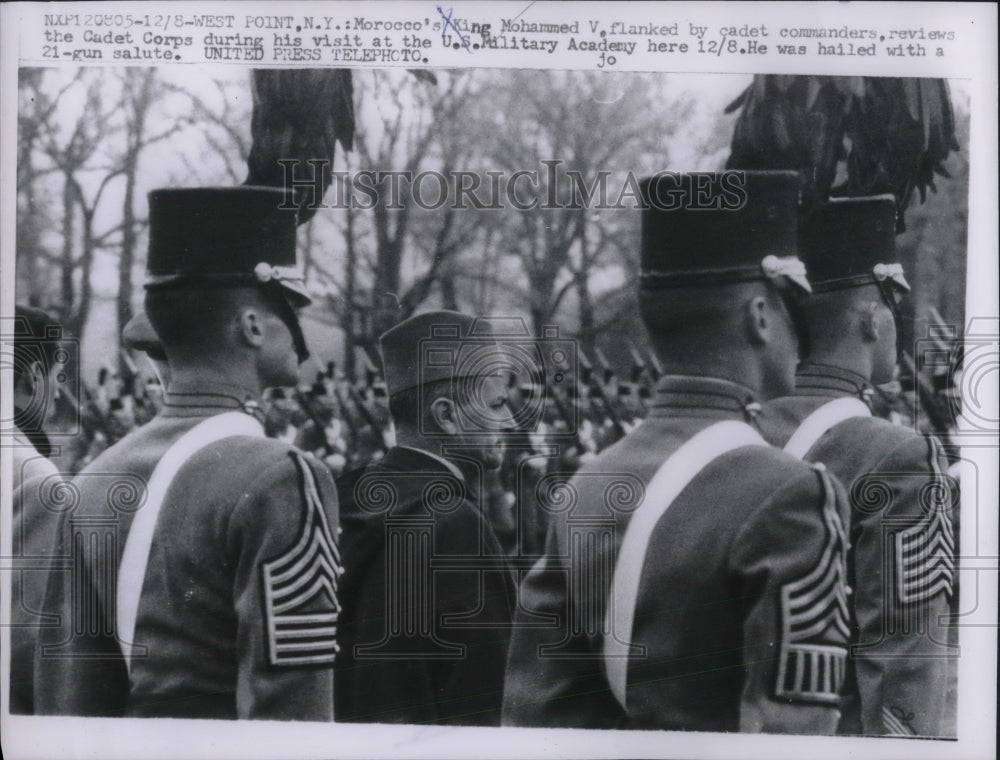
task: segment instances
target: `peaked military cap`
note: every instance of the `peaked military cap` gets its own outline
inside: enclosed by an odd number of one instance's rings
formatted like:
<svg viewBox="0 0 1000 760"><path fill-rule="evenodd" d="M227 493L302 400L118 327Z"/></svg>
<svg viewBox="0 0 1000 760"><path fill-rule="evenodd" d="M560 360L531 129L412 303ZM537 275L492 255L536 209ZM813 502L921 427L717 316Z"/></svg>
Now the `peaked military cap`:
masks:
<svg viewBox="0 0 1000 760"><path fill-rule="evenodd" d="M282 208L286 193L280 188L242 186L229 188L154 189L149 195L150 240L147 262L147 289L175 286L190 282L243 283L279 283L292 304L303 306L311 302L296 260L297 210Z"/></svg>
<svg viewBox="0 0 1000 760"><path fill-rule="evenodd" d="M800 230L800 248L814 291L821 292L870 284L888 282L905 291L911 290L895 252L895 200L891 194L869 197L832 199L803 220Z"/></svg>
<svg viewBox="0 0 1000 760"><path fill-rule="evenodd" d="M404 391L434 382L470 377L483 377L487 375L502 375L508 364L506 353L497 343L489 321L453 311L439 310L413 316L385 332L379 339L386 389L390 397Z"/></svg>
<svg viewBox="0 0 1000 760"><path fill-rule="evenodd" d="M754 280L785 278L807 293L810 289L803 264L797 257L797 220L800 182L797 173L780 171L728 171L719 173L661 173L640 181L642 202L641 287L646 290L707 285L721 285Z"/></svg>

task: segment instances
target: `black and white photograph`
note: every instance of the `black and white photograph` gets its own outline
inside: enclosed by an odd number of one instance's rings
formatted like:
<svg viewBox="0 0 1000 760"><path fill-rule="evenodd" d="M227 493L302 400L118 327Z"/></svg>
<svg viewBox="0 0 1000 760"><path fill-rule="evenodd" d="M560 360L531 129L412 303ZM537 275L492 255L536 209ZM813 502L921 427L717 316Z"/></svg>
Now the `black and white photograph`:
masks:
<svg viewBox="0 0 1000 760"><path fill-rule="evenodd" d="M4 14L0 461L4 756L15 757L996 757L998 419L996 6L931 4L819 4L553 3L106 3L8 4Z"/></svg>

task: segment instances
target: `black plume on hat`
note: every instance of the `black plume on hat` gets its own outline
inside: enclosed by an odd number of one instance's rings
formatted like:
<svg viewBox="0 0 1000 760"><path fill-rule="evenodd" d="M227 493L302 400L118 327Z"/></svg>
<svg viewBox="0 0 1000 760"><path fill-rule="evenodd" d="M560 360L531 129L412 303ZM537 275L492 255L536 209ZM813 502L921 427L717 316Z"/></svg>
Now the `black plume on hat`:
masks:
<svg viewBox="0 0 1000 760"><path fill-rule="evenodd" d="M895 226L896 204L893 195L832 199L805 218L800 226L800 249L807 268L809 279L817 292L870 284L887 279L902 290L910 290L895 251Z"/></svg>

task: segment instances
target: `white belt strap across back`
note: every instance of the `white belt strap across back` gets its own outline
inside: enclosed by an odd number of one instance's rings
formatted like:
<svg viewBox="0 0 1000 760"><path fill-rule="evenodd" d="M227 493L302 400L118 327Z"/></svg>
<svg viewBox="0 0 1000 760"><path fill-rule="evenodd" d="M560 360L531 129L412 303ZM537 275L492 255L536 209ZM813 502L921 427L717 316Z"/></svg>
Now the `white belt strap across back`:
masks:
<svg viewBox="0 0 1000 760"><path fill-rule="evenodd" d="M761 436L747 424L736 421L723 421L705 428L677 449L659 468L647 486L645 496L629 522L618 554L611 591L606 605L603 647L605 671L612 692L620 704L625 708L630 644L640 581L652 532L659 521L678 496L696 476L719 457L735 449L750 446L768 446Z"/></svg>
<svg viewBox="0 0 1000 760"><path fill-rule="evenodd" d="M783 450L801 460L824 434L838 424L851 418L870 417L871 413L867 405L858 399L847 397L830 401L820 406L805 418L785 445Z"/></svg>
<svg viewBox="0 0 1000 760"><path fill-rule="evenodd" d="M116 632L127 667L131 673L131 660L139 602L158 516L168 489L181 467L203 448L225 438L236 436L264 437L264 432L260 423L247 413L233 411L218 414L199 423L171 445L155 467L148 483L146 501L136 514L129 531L118 573L116 601Z"/></svg>

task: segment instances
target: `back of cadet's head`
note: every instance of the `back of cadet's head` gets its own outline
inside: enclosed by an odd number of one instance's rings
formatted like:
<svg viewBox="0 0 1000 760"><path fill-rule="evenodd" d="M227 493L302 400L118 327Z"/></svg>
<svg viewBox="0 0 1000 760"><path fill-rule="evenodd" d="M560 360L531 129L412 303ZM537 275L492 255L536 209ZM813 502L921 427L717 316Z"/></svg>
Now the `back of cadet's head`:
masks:
<svg viewBox="0 0 1000 760"><path fill-rule="evenodd" d="M800 225L800 246L814 292L804 305L814 352L827 351L846 341L862 340L872 321L888 311L898 318L896 301L910 289L895 250L895 199L891 195L834 199L814 210Z"/></svg>
<svg viewBox="0 0 1000 760"><path fill-rule="evenodd" d="M815 351L827 344L840 341L857 329L859 318L864 316L870 309L872 305L882 300L877 287L873 285L840 290L815 293L803 302L803 311L809 328L812 346Z"/></svg>
<svg viewBox="0 0 1000 760"><path fill-rule="evenodd" d="M200 356L206 354L225 352L231 346L233 331L243 308L270 309L263 294L254 286L218 288L192 286L182 288L158 290L146 292L144 305L149 321L171 359Z"/></svg>
<svg viewBox="0 0 1000 760"><path fill-rule="evenodd" d="M794 172L734 172L681 174L666 172L643 180L639 185L643 200L639 314L660 351L688 348L706 351L747 342L747 332L742 327L747 304L758 297L780 315L785 309L780 289L809 291L803 267L797 257L797 211L799 180Z"/></svg>
<svg viewBox="0 0 1000 760"><path fill-rule="evenodd" d="M284 194L279 188L245 187L231 188L190 188L153 190L149 195L150 229L145 287L147 316L171 361L209 352L225 351L236 334L232 328L240 309L248 307L278 316L291 331L300 363L309 356L294 309L307 305L310 301L296 257L296 212L283 206Z"/></svg>
<svg viewBox="0 0 1000 760"><path fill-rule="evenodd" d="M748 302L755 297L763 297L771 308L780 313L784 307L781 297L773 287L763 282L752 282L713 287L701 287L639 292L639 313L652 341L659 351L675 352L682 346L699 347L703 350L746 343L745 315Z"/></svg>
<svg viewBox="0 0 1000 760"><path fill-rule="evenodd" d="M57 357L60 352L63 335L62 327L55 318L43 310L30 306L17 304L15 308L15 318L13 376L15 384L36 364L44 375L49 375L57 363Z"/></svg>

